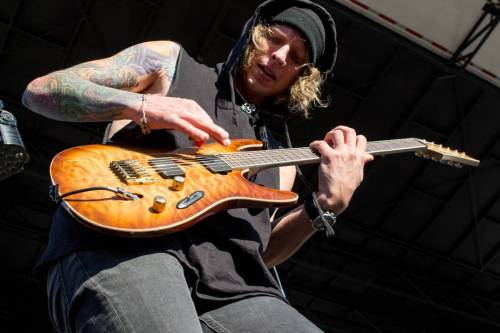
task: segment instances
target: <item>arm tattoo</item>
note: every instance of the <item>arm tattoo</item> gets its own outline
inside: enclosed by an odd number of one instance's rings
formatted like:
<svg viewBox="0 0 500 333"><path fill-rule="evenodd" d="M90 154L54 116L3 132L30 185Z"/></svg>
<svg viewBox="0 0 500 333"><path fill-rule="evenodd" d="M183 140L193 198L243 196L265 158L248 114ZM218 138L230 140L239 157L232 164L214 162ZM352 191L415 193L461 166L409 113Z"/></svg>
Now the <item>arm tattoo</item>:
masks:
<svg viewBox="0 0 500 333"><path fill-rule="evenodd" d="M122 113L128 106L140 104L140 96L130 91L139 86L139 76L150 74L154 72L164 73L170 81L174 74L178 51L177 44L166 54L160 54L143 44L139 44L122 51L108 60L103 64L98 61L81 64L65 70L53 73L32 82L23 95L23 104L32 110L54 119L69 121L107 121L120 118Z"/></svg>
<svg viewBox="0 0 500 333"><path fill-rule="evenodd" d="M43 89L51 93L37 97L38 109L45 110L44 114L55 119L67 121L106 121L118 118L127 105L131 105L141 98L136 94L94 83L71 73L55 74L51 79L47 81Z"/></svg>
<svg viewBox="0 0 500 333"><path fill-rule="evenodd" d="M174 75L179 49L175 43L176 47L171 47L170 54L166 56L154 51L143 45L139 45L136 47L127 49L117 54L114 60L116 66L122 66L126 64L135 70L139 75L147 74L156 71L162 71L171 79Z"/></svg>

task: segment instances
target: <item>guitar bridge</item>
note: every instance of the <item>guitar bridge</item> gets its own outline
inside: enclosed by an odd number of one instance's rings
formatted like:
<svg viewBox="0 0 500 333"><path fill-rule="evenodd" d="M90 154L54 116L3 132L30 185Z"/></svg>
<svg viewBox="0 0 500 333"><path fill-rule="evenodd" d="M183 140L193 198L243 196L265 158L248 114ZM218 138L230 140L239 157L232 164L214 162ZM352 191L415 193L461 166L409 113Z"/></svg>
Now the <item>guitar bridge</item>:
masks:
<svg viewBox="0 0 500 333"><path fill-rule="evenodd" d="M151 177L150 174L142 164L135 160L122 160L118 161L110 161L110 167L111 169L119 179L128 185L146 184L150 184L156 182L157 180Z"/></svg>

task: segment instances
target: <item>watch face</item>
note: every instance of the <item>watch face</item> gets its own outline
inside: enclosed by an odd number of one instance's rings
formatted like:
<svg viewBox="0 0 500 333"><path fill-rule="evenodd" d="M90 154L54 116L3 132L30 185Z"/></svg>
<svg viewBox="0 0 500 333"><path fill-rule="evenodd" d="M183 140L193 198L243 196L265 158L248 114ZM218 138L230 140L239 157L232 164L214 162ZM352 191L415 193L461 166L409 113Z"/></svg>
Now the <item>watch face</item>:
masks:
<svg viewBox="0 0 500 333"><path fill-rule="evenodd" d="M333 226L336 222L336 217L334 213L330 212L327 211L322 214L323 217L329 225L333 227ZM325 229L325 226L321 218L321 216L317 216L312 222L313 225L315 229L320 230L320 231Z"/></svg>
<svg viewBox="0 0 500 333"><path fill-rule="evenodd" d="M334 213L328 211L324 213L323 216L332 227L336 222L336 217Z"/></svg>

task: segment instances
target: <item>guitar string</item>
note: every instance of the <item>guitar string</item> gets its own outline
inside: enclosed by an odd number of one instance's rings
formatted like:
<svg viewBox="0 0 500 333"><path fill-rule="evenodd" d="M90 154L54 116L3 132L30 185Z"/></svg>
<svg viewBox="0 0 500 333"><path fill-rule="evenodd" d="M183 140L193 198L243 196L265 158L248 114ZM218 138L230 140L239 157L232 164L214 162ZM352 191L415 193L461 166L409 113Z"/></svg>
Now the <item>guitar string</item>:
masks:
<svg viewBox="0 0 500 333"><path fill-rule="evenodd" d="M122 165L119 166L124 169L145 168L156 170L168 170L177 169L178 166L188 166L186 167L198 166L203 168L210 167L216 168L217 167L226 167L237 168L244 167L261 166L271 164L276 164L282 162L286 162L290 161L291 164L296 163L310 161L312 156L294 156L293 158L284 155L282 156L273 156L276 158L269 158L266 160L256 160L244 158L228 160L212 160L214 159L207 160L202 163L198 159L186 161L179 161L178 159L166 160L159 162L155 159L154 163L149 164L140 163L140 160L126 160L130 162L130 164ZM313 159L319 159L315 154Z"/></svg>
<svg viewBox="0 0 500 333"><path fill-rule="evenodd" d="M288 152L286 153L280 152L276 154L256 154L248 154L235 156L230 154L199 157L191 158L192 157L176 156L172 155L168 157L158 158L135 158L118 161L113 162L124 162L137 163L144 165L142 162L147 162L150 166L159 167L166 165L173 164L184 166L189 166L195 164L217 164L221 165L230 164L260 164L264 160L265 163L274 163L289 160L293 160L298 162L312 159L319 159L319 157L310 151L305 154L292 154Z"/></svg>
<svg viewBox="0 0 500 333"><path fill-rule="evenodd" d="M275 154L269 155L270 151L240 152L240 154L221 154L217 157L222 157L227 159L227 161L214 160L213 157L195 157L187 160L185 156L173 154L169 157L152 159L133 159L128 161L140 163L140 165L135 164L131 166L120 166L123 168L142 168L157 171L161 171L176 170L178 166L193 166L200 163L204 164L199 167L226 167L228 163L231 168L240 167L260 166L284 161L290 159L291 157L295 160L294 162L306 161L310 159L310 156L298 156L290 151L274 150ZM259 155L265 155L268 161L262 162L256 162L252 160L255 158L262 159L263 156L257 156ZM145 165L138 162L147 161L153 163L150 165ZM134 172L139 172L139 170L128 170ZM257 154L263 152L267 154ZM310 154L310 150L307 152Z"/></svg>
<svg viewBox="0 0 500 333"><path fill-rule="evenodd" d="M122 169L127 172L135 173L141 175L152 171L155 172L169 172L178 171L180 165L190 167L190 169L196 168L197 169L207 169L207 167L215 168L219 167L226 168L229 166L231 170L240 169L247 167L253 167L264 166L275 163L283 162L285 160L281 159L276 161L258 162L254 161L250 162L245 160L233 161L227 163L223 161L211 160L203 164L195 160L182 163L169 161L165 161L164 163L145 164L139 163L128 165L121 165ZM302 157L301 159L297 158L291 163L295 163L303 161L308 161L311 159Z"/></svg>
<svg viewBox="0 0 500 333"><path fill-rule="evenodd" d="M124 165L119 163L120 167L137 167L144 166L142 167L160 168L172 166L172 167L179 166L184 166L188 167L196 165L217 167L232 166L250 166L266 164L274 164L286 161L290 161L292 163L311 160L311 156L273 156L275 157L265 159L259 158L249 158L229 159L225 160L221 159L202 159L186 160L174 158L169 160L133 159L123 160L130 163ZM314 154L314 159L319 158ZM145 162L151 162L149 163L143 163Z"/></svg>
<svg viewBox="0 0 500 333"><path fill-rule="evenodd" d="M176 165L185 166L190 166L201 163L206 165L215 166L224 166L227 164L236 164L243 167L245 164L256 165L263 165L285 161L291 159L297 160L297 162L309 160L312 157L317 158L317 155L311 155L311 150L307 148L297 148L294 150L274 150L262 151L240 152L229 154L223 154L208 156L200 156L188 157L178 154L166 154L161 158L152 158L130 159L123 161L129 161L133 163L139 163L143 167L146 165L140 163L146 161L152 163L146 167L161 168L170 166L175 167ZM265 163L253 161L257 158L260 160L265 159ZM220 157L216 161L214 157ZM385 142L383 146L388 146ZM133 165L137 167L138 164ZM127 167L122 165L122 167Z"/></svg>
<svg viewBox="0 0 500 333"><path fill-rule="evenodd" d="M233 163L230 165L226 163L220 162L209 163L205 164L197 163L186 163L182 164L174 163L158 165L138 164L133 165L121 166L126 172L132 172L139 173L143 171L163 171L168 173L170 171L177 171L179 168L179 166L189 167L191 169L195 168L198 169L207 169L207 167L218 168L218 167L225 168L229 167L233 170L237 169L241 169L247 167L251 167L264 166L270 164L277 163L282 161L267 162L253 163ZM299 162L302 160L296 160L293 162ZM309 161L305 159L301 161Z"/></svg>
<svg viewBox="0 0 500 333"><path fill-rule="evenodd" d="M271 164L275 164L279 162L284 162L283 158L289 160L289 156L277 156L278 160L270 160L263 162L249 161L245 159L234 160L230 161L210 160L205 163L198 163L200 159L195 159L191 161L179 162L177 158L174 158L174 161L169 161L167 160L162 163L155 163L152 165L147 164L147 165L139 163L127 166L121 166L127 171L139 174L142 174L153 171L168 172L179 170L179 166L187 166L194 168L206 169L208 167L216 168L217 167L221 167L225 168L229 166L233 170L248 167L252 167L265 166ZM297 158L290 164L303 161L310 161L310 158L302 158L301 159Z"/></svg>
<svg viewBox="0 0 500 333"><path fill-rule="evenodd" d="M281 150L273 150L274 154L270 156L278 161L269 158L269 151L261 151L243 152L228 154L220 154L219 157L230 157L231 161L227 161L215 160L209 157L204 157L200 158L199 156L186 160L185 156L174 154L168 157L153 159L149 159L149 161L154 161L153 165L135 164L132 166L122 166L126 171L135 173L139 175L147 175L150 171L162 172L177 171L179 166L189 166L192 168L206 169L208 167L216 168L217 167L227 167L229 162L231 170L238 169L239 167L264 166L272 163L281 162L285 159L290 159L290 155L297 159L296 154L290 154L290 150L285 151ZM254 158L257 157L262 158L262 156L250 156L253 155L265 155L269 161L265 162L256 163L253 161L249 162L248 157ZM303 161L310 160L310 157L299 156L299 158ZM304 152L302 147L297 149L294 152ZM205 163L201 165L200 161L204 161ZM162 163L158 163L158 160L162 160ZM388 146L385 142L383 146ZM294 162L300 162L301 160L297 160ZM259 153L267 153L265 154L257 154ZM138 167L142 170L137 170ZM309 150L309 156L311 151ZM420 147L412 147L416 148ZM139 160L131 160L135 161Z"/></svg>
<svg viewBox="0 0 500 333"><path fill-rule="evenodd" d="M294 153L286 149L277 149L273 150L267 150L246 152L224 153L208 155L194 155L175 153L151 154L148 156L161 156L163 157L145 158L133 159L139 161L160 159L165 158L177 158L195 160L211 159L214 157L228 157L232 156L239 157L246 157L244 158L252 157L253 154L255 158L262 158L258 155L267 155L272 156L275 154L283 154ZM295 152L301 150L305 153L311 153L310 148L295 148Z"/></svg>
<svg viewBox="0 0 500 333"><path fill-rule="evenodd" d="M215 159L211 158L201 159L192 159L188 160L180 158L158 159L135 159L127 160L133 163L135 162L141 165L145 165L140 162L146 161L150 163L146 164L152 167L160 167L172 165L188 166L197 164L208 165L215 165L222 166L232 164L244 165L246 164L250 165L259 164L269 164L292 160L297 162L310 160L312 156L302 156L287 154L289 155L282 155L267 157L263 159L259 156L257 160L255 157L248 158L248 156L236 158L222 159ZM318 156L313 155L315 159Z"/></svg>
<svg viewBox="0 0 500 333"><path fill-rule="evenodd" d="M275 153L282 153L286 154L294 152L302 152L307 154L312 152L309 147L301 147L299 148L274 149L272 150L248 151L243 151L231 153L221 153L216 151L217 154L207 155L191 155L190 159L197 160L210 159L212 156L221 157L242 156L247 157L252 157L253 154L255 158L261 158L257 155L271 155ZM376 146L374 148L383 149L381 148L390 149L413 148L418 149L426 146L418 142L417 147L414 139L396 139L394 140L385 140L368 142L368 146ZM175 153L161 153L155 154L153 153L148 156L160 156L155 158L147 158L133 159L137 161L151 160L171 157L174 158L178 157L183 158L188 158L189 154ZM397 143L403 143L407 144L411 142L413 146L397 146Z"/></svg>
<svg viewBox="0 0 500 333"><path fill-rule="evenodd" d="M180 156L176 156L148 159L149 158L127 159L113 162L123 162L138 163L147 162L151 165L174 164L186 165L202 163L204 164L213 163L220 163L222 164L227 163L240 162L253 163L257 160L260 161L265 160L271 162L293 159L309 159L312 157L316 158L316 155L306 154L276 154L261 156L244 155L240 156L227 156L223 155L192 158L187 158Z"/></svg>
<svg viewBox="0 0 500 333"><path fill-rule="evenodd" d="M140 162L143 161L153 162L166 160L170 159L175 160L181 160L184 162L188 162L192 161L196 162L213 161L214 157L224 158L228 160L240 159L251 160L254 158L268 158L271 160L275 158L287 158L292 157L307 158L311 156L311 150L308 148L296 148L295 150L281 149L263 151L241 152L235 152L237 153L211 155L187 156L182 154L174 153L163 154L164 157L154 158L147 158L129 159L131 160ZM413 146L411 147L406 146L404 147L391 147L392 149L411 148L421 148ZM385 144L383 146L379 148L387 148ZM302 154L298 157L297 152ZM162 156L160 153L158 156Z"/></svg>

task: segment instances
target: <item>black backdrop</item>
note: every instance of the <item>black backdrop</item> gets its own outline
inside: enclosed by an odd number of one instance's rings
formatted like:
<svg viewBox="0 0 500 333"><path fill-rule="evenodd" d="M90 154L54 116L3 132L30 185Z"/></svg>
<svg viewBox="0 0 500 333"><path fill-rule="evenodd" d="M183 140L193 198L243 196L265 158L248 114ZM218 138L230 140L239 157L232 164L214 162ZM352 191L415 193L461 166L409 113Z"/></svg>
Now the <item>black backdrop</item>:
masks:
<svg viewBox="0 0 500 333"><path fill-rule="evenodd" d="M447 62L332 1L317 1L330 9L337 22L341 47L335 77L327 82L326 90L331 97L331 107L315 112L313 120L292 119L290 127L295 146L305 145L339 123L352 126L372 140L406 137L421 137L464 150L483 161L479 168L455 169L408 155L379 158L368 167L364 183L354 197L350 209L339 218L335 240L329 241L318 234L296 255L278 268L290 302L327 332L436 332L450 329L487 332L500 329L500 266L498 260L500 233L499 170L500 90L465 72L460 72ZM27 111L20 103L25 85L37 76L87 60L108 56L134 43L147 40L170 39L180 42L197 60L210 64L223 60L245 21L259 1L199 0L100 0L5 0L0 6L0 98L16 116L31 159L22 173L0 182L0 254L3 265L0 288L0 326L13 331L50 331L46 310L43 283L33 276L32 267L43 250L55 205L47 198L48 166L53 155L66 147L100 141L105 124L72 124L55 122ZM306 168L306 174L314 178L314 168Z"/></svg>

